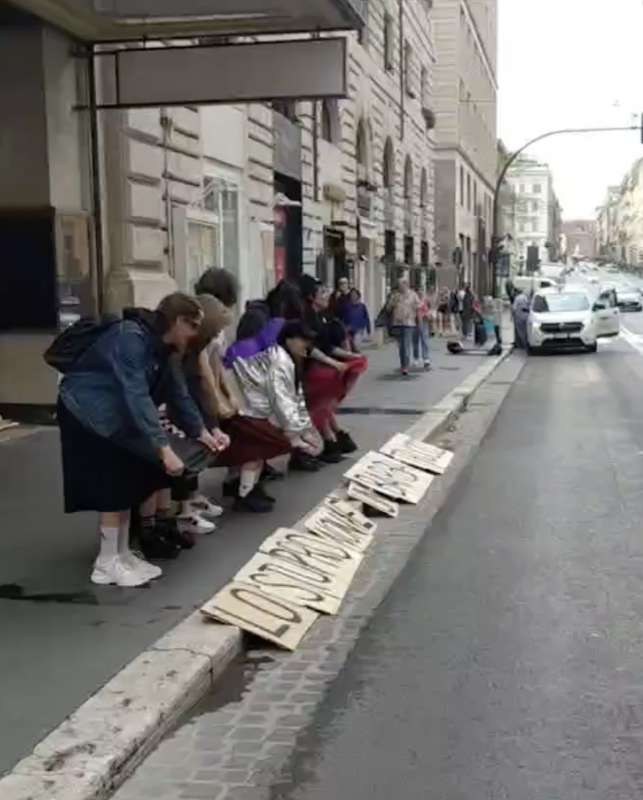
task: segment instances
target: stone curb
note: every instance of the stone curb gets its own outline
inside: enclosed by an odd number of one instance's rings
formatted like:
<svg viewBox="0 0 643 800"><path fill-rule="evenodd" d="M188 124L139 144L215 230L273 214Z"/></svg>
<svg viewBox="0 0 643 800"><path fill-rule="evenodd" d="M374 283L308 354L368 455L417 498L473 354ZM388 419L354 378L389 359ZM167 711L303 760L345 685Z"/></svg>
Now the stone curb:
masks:
<svg viewBox="0 0 643 800"><path fill-rule="evenodd" d="M206 623L198 611L175 627L135 659L36 746L32 754L18 763L10 773L0 780L0 797L4 800L104 800L127 779L182 715L201 699L243 649L243 634L238 628ZM500 356L491 358L405 432L422 440L440 435L466 407L468 400L511 353L511 347Z"/></svg>

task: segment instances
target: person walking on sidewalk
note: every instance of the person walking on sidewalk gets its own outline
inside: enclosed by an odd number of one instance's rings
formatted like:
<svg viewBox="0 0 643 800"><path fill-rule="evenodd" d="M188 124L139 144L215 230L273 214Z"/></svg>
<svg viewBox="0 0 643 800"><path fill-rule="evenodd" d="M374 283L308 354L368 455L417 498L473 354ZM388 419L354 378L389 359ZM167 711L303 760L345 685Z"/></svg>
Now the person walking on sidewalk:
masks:
<svg viewBox="0 0 643 800"><path fill-rule="evenodd" d="M199 331L204 316L199 303L187 295L176 293L165 298L155 312L135 308L125 313L123 320L111 323L67 369L60 385L57 412L61 438L65 508L66 513L97 511L100 515L100 548L91 577L93 584L133 587L144 585L161 574L161 570L134 555L129 548L130 511L159 490L169 488L173 477L184 474L185 464L172 447L160 421L158 407L165 401L171 406L175 419L193 440L198 440L208 452L217 452L217 443L205 427L201 415L190 397L179 371L170 368L170 357L175 351L183 352Z"/></svg>
<svg viewBox="0 0 643 800"><path fill-rule="evenodd" d="M353 288L350 292L350 302L344 305L342 311L341 320L344 324L350 336L353 349L356 353L360 353L360 346L365 337L371 335L371 322L368 310L366 306L362 301L362 297L359 289Z"/></svg>
<svg viewBox="0 0 643 800"><path fill-rule="evenodd" d="M474 304L476 299L471 289L470 284L466 284L463 291L459 294L460 304L460 314L462 335L464 339L468 338L472 330L472 324L475 312Z"/></svg>
<svg viewBox="0 0 643 800"><path fill-rule="evenodd" d="M413 335L413 356L416 363L422 360L422 364L425 371L429 371L431 369L429 340L430 342L430 321L432 310L428 294L424 292L420 292L418 296L420 303L418 308L417 323Z"/></svg>
<svg viewBox="0 0 643 800"><path fill-rule="evenodd" d="M404 377L408 375L413 345L413 338L418 322L418 314L420 306L420 300L417 294L411 289L407 276L399 279L397 288L391 295L387 303L387 309L391 317L391 327L398 339L399 355L401 373Z"/></svg>

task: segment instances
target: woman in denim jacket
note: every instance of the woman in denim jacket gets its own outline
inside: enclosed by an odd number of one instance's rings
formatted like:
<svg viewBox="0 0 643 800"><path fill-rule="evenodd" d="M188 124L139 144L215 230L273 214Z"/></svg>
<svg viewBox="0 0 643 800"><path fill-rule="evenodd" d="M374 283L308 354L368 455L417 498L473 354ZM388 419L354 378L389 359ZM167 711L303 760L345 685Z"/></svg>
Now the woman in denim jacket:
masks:
<svg viewBox="0 0 643 800"><path fill-rule="evenodd" d="M201 415L190 396L180 371L171 367L171 354L185 350L198 333L204 315L198 301L178 292L165 298L156 311L130 310L99 337L64 376L59 389L58 415L61 437L66 512L95 511L100 512L100 549L91 578L94 583L103 585L140 586L161 574L160 569L136 557L129 549L129 525L130 509L140 504L156 491L170 485L171 477L181 475L185 469L183 461L173 450L160 422L158 406L166 402L171 416L190 437L197 440L209 451L216 452L218 445L211 433L206 430Z"/></svg>

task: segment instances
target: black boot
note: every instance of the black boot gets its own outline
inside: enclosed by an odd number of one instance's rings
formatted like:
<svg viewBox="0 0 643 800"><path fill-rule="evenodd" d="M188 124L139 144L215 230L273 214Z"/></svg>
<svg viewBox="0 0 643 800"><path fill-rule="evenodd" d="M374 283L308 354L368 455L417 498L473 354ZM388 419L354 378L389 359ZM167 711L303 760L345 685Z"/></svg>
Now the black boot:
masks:
<svg viewBox="0 0 643 800"><path fill-rule="evenodd" d="M261 496L256 487L245 497L238 495L235 501L234 508L235 511L241 511L253 513L270 513L273 509L273 503Z"/></svg>
<svg viewBox="0 0 643 800"><path fill-rule="evenodd" d="M319 471L322 465L320 464L319 460L301 450L294 450L291 457L289 466L292 471L308 472L310 473Z"/></svg>
<svg viewBox="0 0 643 800"><path fill-rule="evenodd" d="M344 431L339 431L337 434L337 443L340 448L340 452L344 454L350 454L357 451L358 447L348 432Z"/></svg>
<svg viewBox="0 0 643 800"><path fill-rule="evenodd" d="M325 440L324 449L320 456L320 460L328 464L335 464L341 462L343 458L340 446L337 441Z"/></svg>
<svg viewBox="0 0 643 800"><path fill-rule="evenodd" d="M135 543L141 551L147 560L166 559L176 559L181 551L181 547L175 542L170 540L155 526L141 526L136 530L135 539Z"/></svg>
<svg viewBox="0 0 643 800"><path fill-rule="evenodd" d="M157 518L156 530L166 539L174 544L180 549L191 549L195 546L196 542L194 534L179 529L176 518L174 516Z"/></svg>

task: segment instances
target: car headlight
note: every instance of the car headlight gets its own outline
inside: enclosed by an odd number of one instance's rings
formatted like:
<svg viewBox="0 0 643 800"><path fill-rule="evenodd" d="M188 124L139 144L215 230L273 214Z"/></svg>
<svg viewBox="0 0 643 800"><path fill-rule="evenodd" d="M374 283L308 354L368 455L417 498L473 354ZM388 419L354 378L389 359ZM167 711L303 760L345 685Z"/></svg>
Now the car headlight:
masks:
<svg viewBox="0 0 643 800"><path fill-rule="evenodd" d="M532 319L531 322L532 327L534 330L538 330L541 328L541 324L543 324L538 320Z"/></svg>

